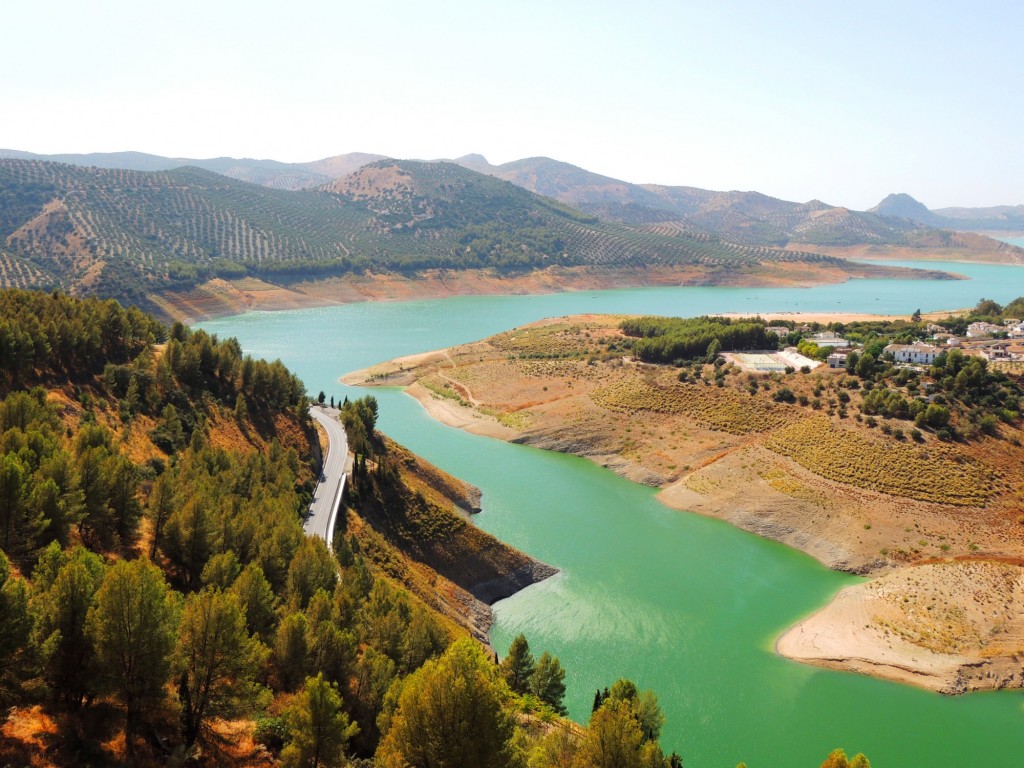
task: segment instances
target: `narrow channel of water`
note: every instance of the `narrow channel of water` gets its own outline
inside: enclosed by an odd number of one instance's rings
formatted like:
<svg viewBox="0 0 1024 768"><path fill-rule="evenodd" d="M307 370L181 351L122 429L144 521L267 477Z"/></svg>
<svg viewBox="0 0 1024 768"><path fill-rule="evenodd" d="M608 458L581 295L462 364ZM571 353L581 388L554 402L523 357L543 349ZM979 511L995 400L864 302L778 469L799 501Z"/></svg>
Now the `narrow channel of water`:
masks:
<svg viewBox="0 0 1024 768"><path fill-rule="evenodd" d="M394 389L374 389L381 404L381 429L440 466L482 488L484 495L480 526L563 571L557 576L496 605L495 647L503 649L517 632L525 632L535 650L551 649L566 666L570 715L585 723L595 689L625 675L656 691L668 716L662 744L681 753L688 768L730 768L743 759L752 768L815 766L836 746L867 753L877 768L936 765L1003 766L1019 764L1024 744L1024 695L1014 692L977 694L953 699L864 677L809 668L778 658L772 648L778 634L854 578L829 571L800 553L710 519L669 510L656 501L651 490L626 481L583 460L470 435L435 423L415 401ZM905 313L971 305L983 296L1004 302L1024 293L1024 268L935 264L973 277L970 282L860 281L811 289L665 288L510 297L470 297L424 302L363 304L277 313L255 313L203 323L201 327L224 336L237 336L246 352L283 361L305 381L311 392L356 396L363 393L336 383L342 373L397 356L461 343L543 317L589 312L677 314L755 311L831 311Z"/></svg>

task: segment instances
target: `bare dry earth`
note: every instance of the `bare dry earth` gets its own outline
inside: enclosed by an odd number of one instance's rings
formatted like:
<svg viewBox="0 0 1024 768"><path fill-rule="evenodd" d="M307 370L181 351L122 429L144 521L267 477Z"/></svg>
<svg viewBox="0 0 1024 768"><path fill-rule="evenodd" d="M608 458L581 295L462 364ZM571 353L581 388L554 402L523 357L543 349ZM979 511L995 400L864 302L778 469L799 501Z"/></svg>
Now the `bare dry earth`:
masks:
<svg viewBox="0 0 1024 768"><path fill-rule="evenodd" d="M213 279L189 291L155 294L148 296L167 316L188 323L250 311L291 309L368 301L405 301L465 295L502 295L554 293L567 291L659 286L692 286L701 285L810 287L816 285L842 282L854 277L881 277L907 275L907 270L875 265L853 265L844 270L834 265L781 262L767 262L754 269L714 268L702 266L626 268L556 267L516 274L510 274L488 269L464 270L427 270L410 276L394 273L368 273L278 285L250 277L237 280Z"/></svg>
<svg viewBox="0 0 1024 768"><path fill-rule="evenodd" d="M907 246L862 244L847 246L833 246L802 244L791 244L791 248L803 251L810 251L841 258L873 260L938 261L1003 264L1022 264L1021 249L976 233L958 232L953 239L954 244L950 247Z"/></svg>
<svg viewBox="0 0 1024 768"><path fill-rule="evenodd" d="M843 589L828 606L784 633L776 647L784 656L816 665L856 671L952 694L975 690L1022 687L1024 665L1024 570L1017 564L988 561L957 561L920 565L901 569L869 582Z"/></svg>
<svg viewBox="0 0 1024 768"><path fill-rule="evenodd" d="M795 375L730 373L721 388L703 380L678 383L676 369L633 362L617 345L622 339L616 316L578 316L544 321L460 347L395 360L344 377L346 384L406 385L436 419L468 431L586 457L634 481L661 488L660 499L669 506L724 519L744 529L798 548L834 569L876 575L937 558L1024 558L1024 526L1018 521L1022 507L1020 431L1005 427L1002 440L988 439L962 446L945 444L928 435L920 446L856 422L856 391L845 418L840 416L839 400L845 373L827 370ZM771 395L783 385L808 398L808 406L775 402ZM944 595L948 604L966 611L963 593ZM883 675L883 664L869 670L852 662L848 667ZM958 687L947 679L931 687L952 691ZM755 393L750 391L752 377L759 382Z"/></svg>

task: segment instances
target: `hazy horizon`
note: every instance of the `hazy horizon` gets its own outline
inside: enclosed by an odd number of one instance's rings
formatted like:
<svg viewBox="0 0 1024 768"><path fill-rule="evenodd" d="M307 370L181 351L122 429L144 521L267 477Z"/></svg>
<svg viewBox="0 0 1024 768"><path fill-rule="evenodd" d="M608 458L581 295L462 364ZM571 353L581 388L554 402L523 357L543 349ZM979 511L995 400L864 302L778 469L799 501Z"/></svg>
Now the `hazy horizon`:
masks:
<svg viewBox="0 0 1024 768"><path fill-rule="evenodd" d="M639 3L628 10L612 3L515 4L385 2L368 5L309 2L287 12L269 2L210 6L189 0L156 9L120 0L106 0L86 6L62 0L8 8L1 62L9 75L0 85L5 110L0 147L45 154L135 151L183 158L248 157L301 163L355 151L427 160L479 152L493 164L542 155L629 182L755 191L801 203L814 198L857 209L873 207L890 192L906 192L931 208L1024 204L1024 157L1017 147L1024 108L1015 95L1022 71L1016 40L1024 9L992 3L867 3L840 7L802 2L770 7L748 0L727 3Z"/></svg>

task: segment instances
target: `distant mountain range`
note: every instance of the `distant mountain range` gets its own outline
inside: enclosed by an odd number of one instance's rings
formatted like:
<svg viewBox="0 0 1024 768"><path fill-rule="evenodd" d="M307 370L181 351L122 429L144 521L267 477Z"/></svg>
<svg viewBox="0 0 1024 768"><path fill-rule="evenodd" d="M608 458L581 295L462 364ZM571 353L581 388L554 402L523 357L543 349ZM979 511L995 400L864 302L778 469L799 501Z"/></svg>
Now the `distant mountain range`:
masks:
<svg viewBox="0 0 1024 768"><path fill-rule="evenodd" d="M977 234L953 230L948 222L998 221L1000 230L1017 220L1018 208L931 211L907 195L892 195L871 211L859 212L821 202L792 203L754 192L717 192L688 187L631 184L548 158L529 158L494 167L478 154L447 161L396 160L358 153L298 164L246 159L177 159L139 153L45 156L0 149L0 286L55 287L121 299L154 309L153 297L172 291L186 291L213 278L257 277L275 284L364 272L418 274L425 270L493 269L502 273L559 267L615 270L624 275L665 268L691 282L732 282L768 269L789 280L807 279L811 271L832 270L831 280L861 268L836 257L973 258L1024 263L1024 250Z"/></svg>
<svg viewBox="0 0 1024 768"><path fill-rule="evenodd" d="M345 154L305 163L285 163L273 160L241 159L225 157L206 159L172 158L138 152L130 152L44 155L17 150L0 149L0 158L30 160L41 160L102 169L119 169L152 172L165 171L188 166L199 168L242 181L277 189L296 190L313 188L350 173L367 164L384 158L386 156L361 153Z"/></svg>
<svg viewBox="0 0 1024 768"><path fill-rule="evenodd" d="M955 207L931 210L906 193L896 193L888 196L870 211L879 215L903 218L935 227L965 231L991 232L1024 233L1024 205L984 207L979 208Z"/></svg>
<svg viewBox="0 0 1024 768"><path fill-rule="evenodd" d="M683 223L741 244L776 247L882 245L941 248L957 247L956 237L934 233L936 228L964 232L1024 232L1024 205L983 208L949 208L932 211L905 193L891 195L869 211L856 211L817 200L801 203L786 201L754 192L706 190L694 187L628 183L546 157L529 158L492 166L481 154L470 154L448 161L485 175L494 176L606 220L634 226L668 222ZM285 163L273 160L222 158L203 159L171 158L137 152L43 155L23 151L0 149L0 158L45 160L89 167L161 172L190 165L239 180L276 189L294 190L318 188L386 157L378 154L350 153L305 163Z"/></svg>
<svg viewBox="0 0 1024 768"><path fill-rule="evenodd" d="M635 227L603 220L507 182L451 163L379 160L315 189L290 191L247 183L195 167L148 172L82 166L37 160L0 159L0 284L61 288L152 306L149 296L191 288L212 278L258 277L274 283L369 271L413 274L423 270L492 269L509 272L558 267L613 269L691 268L710 282L718 275L736 275L766 264L822 265L851 274L854 268L843 260L809 252L738 244L685 224Z"/></svg>

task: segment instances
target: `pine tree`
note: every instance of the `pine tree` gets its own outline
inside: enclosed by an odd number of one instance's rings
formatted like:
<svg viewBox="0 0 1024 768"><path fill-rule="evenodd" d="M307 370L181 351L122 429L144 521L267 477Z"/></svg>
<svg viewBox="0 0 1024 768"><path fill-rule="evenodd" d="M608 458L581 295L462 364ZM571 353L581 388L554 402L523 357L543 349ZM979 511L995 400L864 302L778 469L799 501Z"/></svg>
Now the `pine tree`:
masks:
<svg viewBox="0 0 1024 768"><path fill-rule="evenodd" d="M273 651L274 661L280 686L286 690L294 690L306 676L308 669L307 623L304 614L296 612L285 617L281 622L276 633Z"/></svg>
<svg viewBox="0 0 1024 768"><path fill-rule="evenodd" d="M49 523L41 512L28 503L29 491L31 484L31 473L17 454L10 452L0 456L0 547L9 555L19 561L30 562L34 557L40 538Z"/></svg>
<svg viewBox="0 0 1024 768"><path fill-rule="evenodd" d="M204 725L211 717L236 717L253 709L260 700L263 689L255 683L259 657L255 641L246 634L244 613L234 594L210 587L188 597L182 614L174 660L174 668L179 680L178 690L184 743L187 749L195 743Z"/></svg>
<svg viewBox="0 0 1024 768"><path fill-rule="evenodd" d="M406 679L399 696L397 708L377 753L378 764L387 767L398 765L427 766L473 766L477 768L507 768L513 761L513 751L510 742L513 732L513 717L503 710L502 692L504 688L494 666L472 640L465 638L456 642L439 658L428 662Z"/></svg>
<svg viewBox="0 0 1024 768"><path fill-rule="evenodd" d="M288 768L328 768L342 764L344 751L350 739L358 733L358 726L350 722L348 716L342 710L342 701L337 689L319 674L315 677L308 678L303 689L295 698L284 715L289 735L288 743L281 754L282 763Z"/></svg>
<svg viewBox="0 0 1024 768"><path fill-rule="evenodd" d="M28 609L28 590L23 580L14 576L11 572L11 566L6 556L0 550L0 658L3 662L0 666L0 724L5 719L8 705L13 695L19 688L23 671L27 661L25 657L32 624Z"/></svg>
<svg viewBox="0 0 1024 768"><path fill-rule="evenodd" d="M565 673L557 657L553 657L546 650L537 662L536 667L530 681L530 691L559 714L565 715L567 711L564 706L563 701L565 693L565 686L564 681Z"/></svg>
<svg viewBox="0 0 1024 768"><path fill-rule="evenodd" d="M245 567L229 589L238 596L240 604L244 606L247 630L251 634L255 634L267 641L272 634L277 620L276 610L278 600L258 563L251 563Z"/></svg>
<svg viewBox="0 0 1024 768"><path fill-rule="evenodd" d="M44 552L36 569L33 583L34 595L32 600L35 641L40 650L44 677L59 700L77 707L96 692L97 685L94 646L86 631L86 620L104 576L105 568L100 557L80 547L63 553L55 541Z"/></svg>
<svg viewBox="0 0 1024 768"><path fill-rule="evenodd" d="M170 654L173 647L177 613L177 604L159 569L147 560L120 561L108 571L96 595L96 603L87 616L87 632L95 647L99 671L108 688L117 695L126 711L125 731L129 750L133 749L133 738L141 718L162 699L169 671Z"/></svg>
<svg viewBox="0 0 1024 768"><path fill-rule="evenodd" d="M527 641L523 634L519 634L514 639L509 648L508 654L499 666L502 675L512 691L519 694L524 694L529 691L531 680L535 671L535 663Z"/></svg>

